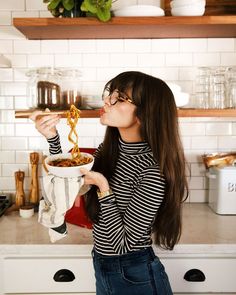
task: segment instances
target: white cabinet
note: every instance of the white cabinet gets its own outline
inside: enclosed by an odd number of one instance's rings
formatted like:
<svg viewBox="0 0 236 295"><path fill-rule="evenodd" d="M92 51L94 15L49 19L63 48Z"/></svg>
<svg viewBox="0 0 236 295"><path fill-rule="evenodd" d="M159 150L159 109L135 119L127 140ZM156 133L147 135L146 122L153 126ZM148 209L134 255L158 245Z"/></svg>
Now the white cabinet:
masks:
<svg viewBox="0 0 236 295"><path fill-rule="evenodd" d="M88 292L92 293L95 292L95 282L92 261L91 257L49 257L6 257L3 261L3 290L4 294L8 294L15 293L19 294L40 293L46 294L55 293L60 293L64 294L71 293L79 293Z"/></svg>
<svg viewBox="0 0 236 295"><path fill-rule="evenodd" d="M214 292L225 293L231 293L236 294L236 257L222 258L224 257L215 257L189 258L187 257L175 258L169 258L160 259L164 265L169 277L170 282L173 290L178 293L185 293L189 294L194 293L210 293ZM183 278L188 271L187 280Z"/></svg>

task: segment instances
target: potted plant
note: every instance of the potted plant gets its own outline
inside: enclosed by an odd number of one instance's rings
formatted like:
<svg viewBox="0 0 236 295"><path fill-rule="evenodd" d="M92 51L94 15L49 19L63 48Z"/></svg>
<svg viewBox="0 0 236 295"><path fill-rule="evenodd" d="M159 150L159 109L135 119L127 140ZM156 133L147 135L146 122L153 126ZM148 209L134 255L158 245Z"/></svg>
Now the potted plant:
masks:
<svg viewBox="0 0 236 295"><path fill-rule="evenodd" d="M99 20L104 21L108 21L111 17L111 8L112 0L43 0L44 3L48 3L48 9L54 17L73 17L94 16L98 18Z"/></svg>

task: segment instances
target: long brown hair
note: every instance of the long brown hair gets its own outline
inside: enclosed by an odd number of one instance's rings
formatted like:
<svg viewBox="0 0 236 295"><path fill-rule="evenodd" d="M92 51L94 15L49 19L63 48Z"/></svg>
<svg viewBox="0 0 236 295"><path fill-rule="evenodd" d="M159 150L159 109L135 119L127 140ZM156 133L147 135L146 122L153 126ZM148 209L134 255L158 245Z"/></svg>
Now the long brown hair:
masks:
<svg viewBox="0 0 236 295"><path fill-rule="evenodd" d="M187 198L188 192L188 187L185 172L185 159L182 144L180 138L178 124L177 110L173 94L167 84L160 79L140 72L132 71L128 71L120 74L108 82L105 86L110 88L110 90L118 89L122 92L127 92L128 89L132 91L132 99L137 108L136 114L141 123L141 135L144 141L148 142L152 150L153 156L158 164L166 180L166 187L164 200L157 213L152 227L155 243L160 246L167 249L172 249L179 239L181 234L181 211L183 201ZM95 161L93 170L101 172L109 181L115 168L117 161L119 152L118 148L119 132L117 128L108 126L105 135L103 143L98 157ZM96 193L96 187L94 187L87 193L86 204L86 209L90 218L94 223L98 222L99 204Z"/></svg>

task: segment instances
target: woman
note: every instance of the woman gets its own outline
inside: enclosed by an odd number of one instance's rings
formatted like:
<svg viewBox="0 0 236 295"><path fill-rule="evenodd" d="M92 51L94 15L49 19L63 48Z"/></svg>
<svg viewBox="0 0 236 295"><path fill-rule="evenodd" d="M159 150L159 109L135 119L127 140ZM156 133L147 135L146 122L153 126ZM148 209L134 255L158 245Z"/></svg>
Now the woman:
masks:
<svg viewBox="0 0 236 295"><path fill-rule="evenodd" d="M169 88L162 80L140 72L131 71L119 74L105 85L103 97L104 105L101 114L100 123L107 126L104 140L95 154L95 161L92 171L81 169L85 179L85 183L93 186L87 194L86 203L87 212L94 225L93 229L94 241L93 259L95 271L97 295L121 294L126 295L134 294L141 295L166 295L173 294L163 266L151 248L153 235L156 244L163 248L171 250L178 241L181 234L181 212L182 204L188 191L185 173L185 162L183 150L178 131L177 111L173 94ZM52 115L36 120L36 128L48 139L51 154L61 152L59 137L55 127L59 120L57 116Z"/></svg>

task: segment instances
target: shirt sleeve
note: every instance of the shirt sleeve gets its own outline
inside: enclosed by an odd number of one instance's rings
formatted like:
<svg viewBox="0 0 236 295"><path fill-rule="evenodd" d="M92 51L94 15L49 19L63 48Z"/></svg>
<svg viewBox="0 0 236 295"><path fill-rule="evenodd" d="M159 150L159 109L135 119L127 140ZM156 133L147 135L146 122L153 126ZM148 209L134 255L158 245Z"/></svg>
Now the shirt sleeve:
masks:
<svg viewBox="0 0 236 295"><path fill-rule="evenodd" d="M108 237L113 247L114 251L118 254L122 254L132 250L135 245L150 228L157 212L163 200L165 192L165 181L156 165L155 167L150 167L140 175L139 184L134 190L129 204L123 217L122 217L116 204L116 199L114 193L99 200L101 207L101 213L107 228Z"/></svg>
<svg viewBox="0 0 236 295"><path fill-rule="evenodd" d="M56 137L55 135L53 138L47 139L47 141L49 144L49 152L51 155L58 154L62 153L62 150L60 141L60 137L57 131Z"/></svg>

